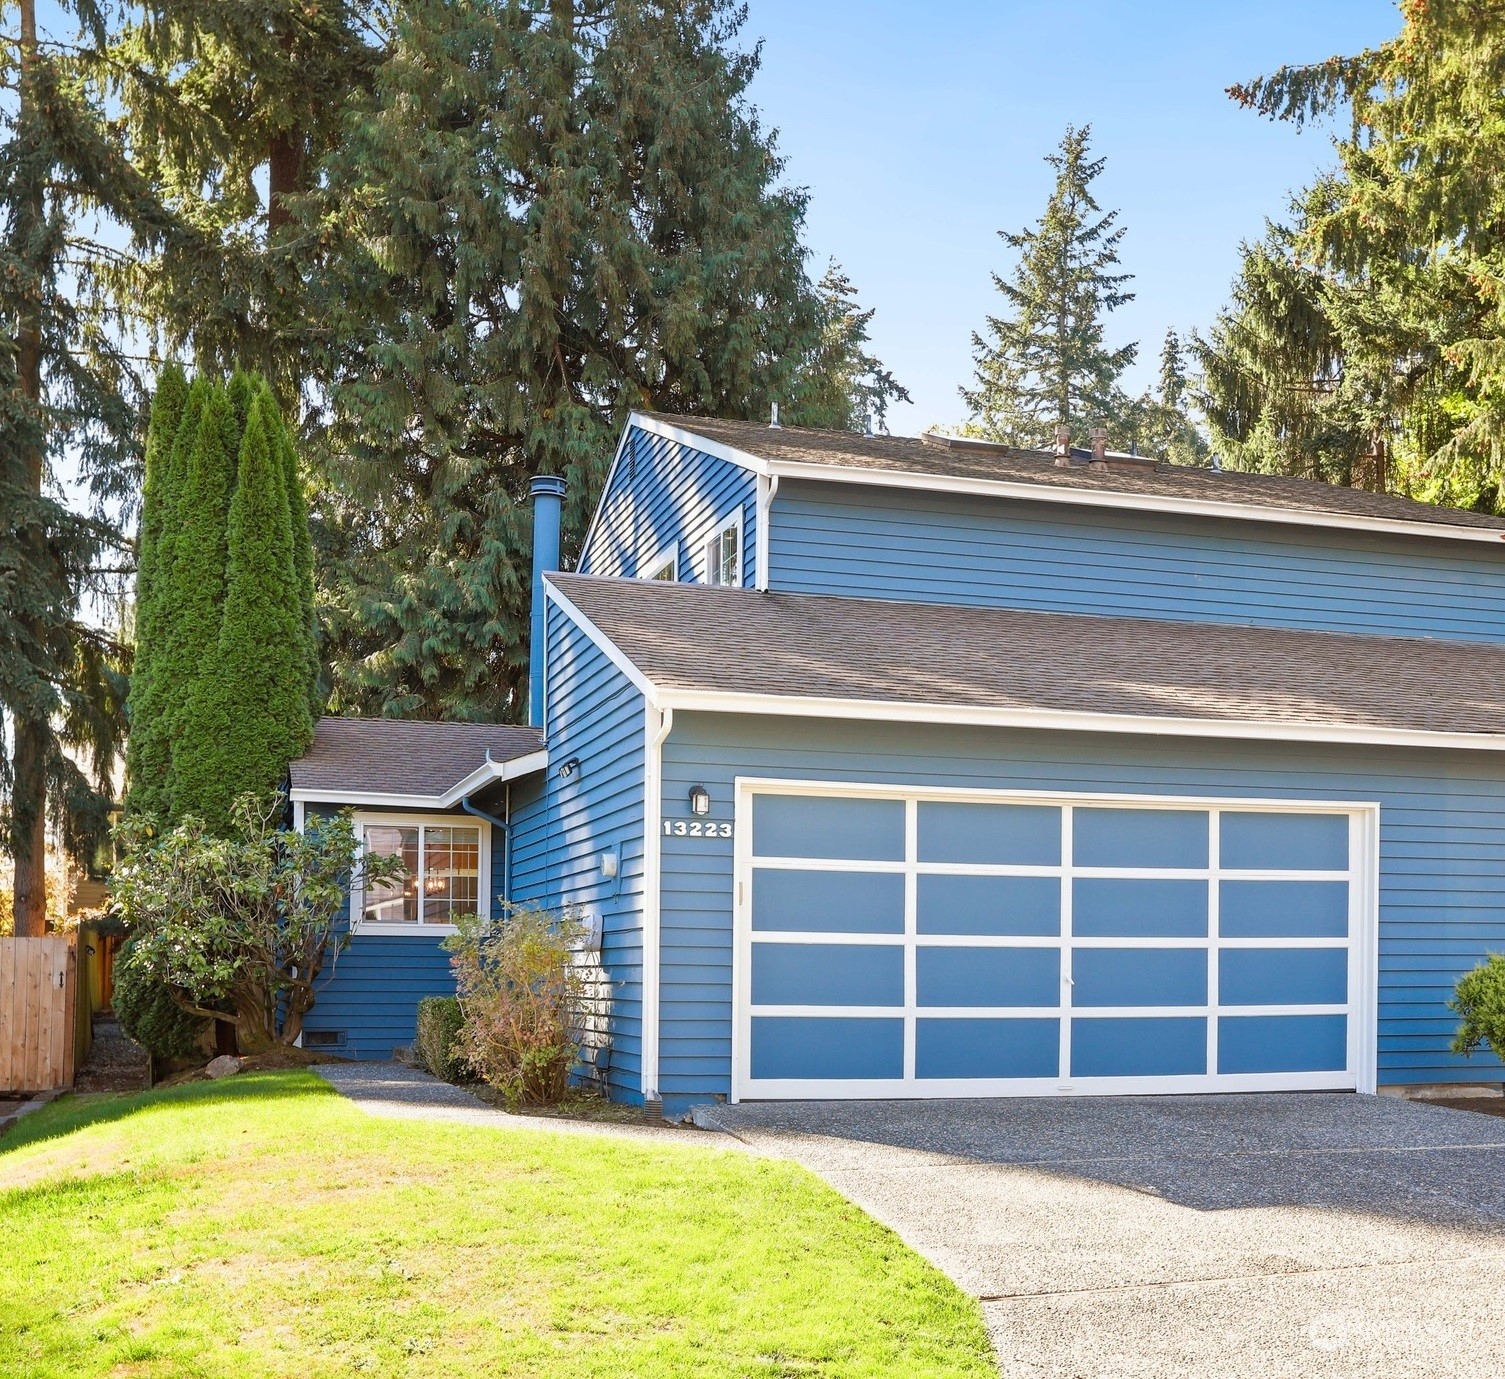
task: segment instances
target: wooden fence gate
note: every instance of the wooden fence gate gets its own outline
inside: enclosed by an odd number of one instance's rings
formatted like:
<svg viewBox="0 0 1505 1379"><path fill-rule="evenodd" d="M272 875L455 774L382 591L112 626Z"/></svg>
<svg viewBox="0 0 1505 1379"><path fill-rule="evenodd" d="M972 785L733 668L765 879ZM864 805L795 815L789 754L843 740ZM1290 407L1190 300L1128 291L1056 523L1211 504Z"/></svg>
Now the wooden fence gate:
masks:
<svg viewBox="0 0 1505 1379"><path fill-rule="evenodd" d="M39 1092L70 1086L74 1080L76 1047L77 955L72 938L60 936L34 938L0 938L0 1093Z"/></svg>

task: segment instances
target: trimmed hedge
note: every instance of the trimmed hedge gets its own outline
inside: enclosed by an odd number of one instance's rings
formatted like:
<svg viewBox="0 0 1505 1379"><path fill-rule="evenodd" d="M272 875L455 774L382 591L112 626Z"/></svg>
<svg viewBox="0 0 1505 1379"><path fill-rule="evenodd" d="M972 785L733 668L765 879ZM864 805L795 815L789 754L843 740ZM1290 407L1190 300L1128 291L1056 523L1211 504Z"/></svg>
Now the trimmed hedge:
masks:
<svg viewBox="0 0 1505 1379"><path fill-rule="evenodd" d="M159 1059L187 1059L199 1053L199 1041L210 1023L187 1012L175 1001L165 985L132 960L134 941L122 945L115 962L112 1007L124 1033Z"/></svg>
<svg viewBox="0 0 1505 1379"><path fill-rule="evenodd" d="M459 1034L465 1019L459 1001L456 997L426 997L419 1002L415 1051L430 1073L446 1081L455 1082L463 1079L469 1071L458 1046Z"/></svg>

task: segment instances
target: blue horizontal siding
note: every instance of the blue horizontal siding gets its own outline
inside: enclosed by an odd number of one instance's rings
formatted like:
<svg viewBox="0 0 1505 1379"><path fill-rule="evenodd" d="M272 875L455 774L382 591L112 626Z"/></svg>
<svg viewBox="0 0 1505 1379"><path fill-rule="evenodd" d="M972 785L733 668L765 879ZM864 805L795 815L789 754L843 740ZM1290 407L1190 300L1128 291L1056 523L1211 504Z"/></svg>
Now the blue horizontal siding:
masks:
<svg viewBox="0 0 1505 1379"><path fill-rule="evenodd" d="M1493 547L1477 543L1273 524L842 485L784 481L771 507L769 539L770 588L782 591L1101 614L1484 641L1505 641L1505 542Z"/></svg>
<svg viewBox="0 0 1505 1379"><path fill-rule="evenodd" d="M678 541L678 580L705 582L704 553L697 548L701 538L740 507L743 518L743 583L754 584L757 510L755 477L747 470L684 445L633 427L598 509L594 529L577 565L582 574L635 577L650 574L645 565L672 541Z"/></svg>
<svg viewBox="0 0 1505 1379"><path fill-rule="evenodd" d="M1505 772L1492 754L1176 740L680 713L664 750L664 800L671 809L696 782L711 790L713 819L732 820L734 779L742 775L909 785L1353 801L1381 803L1379 1081L1385 1083L1501 1080L1505 1073L1491 1057L1460 1058L1447 1051L1455 1024L1444 1007L1458 975L1505 944ZM665 1096L687 1102L730 1092L732 839L663 838L661 1088Z"/></svg>
<svg viewBox="0 0 1505 1379"><path fill-rule="evenodd" d="M394 1048L410 1046L415 1041L417 1005L424 997L455 994L455 984L440 935L349 934L348 907L339 928L343 948L326 967L315 1005L305 1018L304 1029L342 1034L344 1042L327 1051L354 1059L383 1059L391 1057ZM491 828L489 892L483 896L493 913L504 886L505 846L500 830ZM410 815L416 820L431 816L433 811L383 808L376 813ZM332 809L310 805L309 812L332 813ZM460 811L443 811L447 817Z"/></svg>
<svg viewBox="0 0 1505 1379"><path fill-rule="evenodd" d="M551 767L539 778L513 790L512 899L552 910L570 905L601 914L603 929L601 964L611 1000L611 1057L609 1078L614 1097L641 1100L642 917L644 877L644 704L641 694L595 645L552 603L546 618L548 657L545 727ZM619 878L604 880L599 858L610 849L619 855ZM579 769L561 778L559 766L578 757Z"/></svg>

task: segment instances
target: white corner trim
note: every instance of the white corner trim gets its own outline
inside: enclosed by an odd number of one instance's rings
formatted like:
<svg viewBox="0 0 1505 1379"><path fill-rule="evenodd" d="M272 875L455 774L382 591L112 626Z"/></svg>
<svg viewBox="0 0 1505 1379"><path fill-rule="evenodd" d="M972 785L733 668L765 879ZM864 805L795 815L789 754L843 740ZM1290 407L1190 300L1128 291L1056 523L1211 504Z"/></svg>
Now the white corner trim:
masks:
<svg viewBox="0 0 1505 1379"><path fill-rule="evenodd" d="M700 582L713 587L746 588L745 575L747 559L745 540L745 515L743 503L739 500L734 509L724 514L705 527L690 545L691 569ZM707 549L710 543L729 530L735 530L737 537L738 582L732 585L722 585L712 580L710 562Z"/></svg>
<svg viewBox="0 0 1505 1379"><path fill-rule="evenodd" d="M1505 542L1505 531L1427 522L1332 513L1317 509L1284 509L1248 503L1165 497L1119 490L1082 489L1017 481L991 480L790 461L774 461L770 473L796 479L1020 499L1026 501L1158 512L1279 524L1323 527L1498 544Z"/></svg>
<svg viewBox="0 0 1505 1379"><path fill-rule="evenodd" d="M663 706L695 711L1033 729L1052 731L1162 735L1197 738L1284 741L1497 751L1505 751L1505 734L1479 734L1384 728L1359 725L1187 718L1016 708L1000 708L921 703L666 689L659 692Z"/></svg>
<svg viewBox="0 0 1505 1379"><path fill-rule="evenodd" d="M770 476L757 475L755 587L758 591L768 591L770 580L771 509L779 487L779 476L774 474Z"/></svg>
<svg viewBox="0 0 1505 1379"><path fill-rule="evenodd" d="M652 704L657 705L658 689L615 643L611 640L573 604L546 574L544 584L546 599L556 605L607 657Z"/></svg>
<svg viewBox="0 0 1505 1379"><path fill-rule="evenodd" d="M641 1090L646 1101L656 1098L658 1092L660 1055L662 847L661 843L662 785L662 747L673 727L674 709L659 710L650 702L645 704L644 739L645 838L642 949Z"/></svg>
<svg viewBox="0 0 1505 1379"><path fill-rule="evenodd" d="M605 480L600 499L594 512L581 548L577 567L586 563L591 552L593 541L600 523L607 496L611 493L613 483L615 479L634 424L631 415L624 427Z"/></svg>
<svg viewBox="0 0 1505 1379"><path fill-rule="evenodd" d="M633 412L629 416L627 425L681 444L749 471L755 474L767 474L773 472L769 461L747 452L698 434L691 429L673 425L656 418ZM684 418L693 427L694 418Z"/></svg>

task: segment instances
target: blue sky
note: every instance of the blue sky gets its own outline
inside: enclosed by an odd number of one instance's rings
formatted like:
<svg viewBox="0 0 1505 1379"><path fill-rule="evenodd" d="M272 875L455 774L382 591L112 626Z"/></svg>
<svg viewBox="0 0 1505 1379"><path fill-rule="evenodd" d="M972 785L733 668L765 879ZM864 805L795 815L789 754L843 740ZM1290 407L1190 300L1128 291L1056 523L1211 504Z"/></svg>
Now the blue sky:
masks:
<svg viewBox="0 0 1505 1379"><path fill-rule="evenodd" d="M1313 61L1385 40L1400 28L1393 0L946 0L930 4L876 0L751 0L744 39L763 38L763 66L751 93L788 159L787 179L812 191L807 235L817 275L830 254L844 263L874 317L875 350L911 391L916 405L894 409L889 427L904 434L965 418L955 387L971 375L969 336L998 301L988 274L1009 262L998 228L1019 229L1037 218L1049 193L1051 171L1042 161L1070 123L1089 123L1107 166L1096 187L1101 204L1122 211L1124 268L1135 274L1136 299L1112 318L1112 342L1141 341L1141 361L1130 381L1137 387L1152 376L1164 332L1205 326L1226 297L1240 240L1259 237L1265 217L1281 214L1288 195L1333 161L1328 130L1297 131L1239 110L1224 88L1287 62Z"/></svg>

